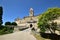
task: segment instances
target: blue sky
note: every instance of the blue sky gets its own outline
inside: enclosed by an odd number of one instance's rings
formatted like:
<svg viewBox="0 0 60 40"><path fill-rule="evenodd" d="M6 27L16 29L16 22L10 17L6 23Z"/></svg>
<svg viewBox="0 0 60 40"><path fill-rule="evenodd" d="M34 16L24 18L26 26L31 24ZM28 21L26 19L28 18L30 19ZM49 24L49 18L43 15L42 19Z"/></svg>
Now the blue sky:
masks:
<svg viewBox="0 0 60 40"><path fill-rule="evenodd" d="M49 8L54 7L60 7L60 0L0 0L0 6L4 7L3 8L3 23L5 23L7 21L13 22L15 19L16 18L18 17L23 18L24 16L28 16L29 14L29 9L32 7L34 10L34 15L37 15L45 11Z"/></svg>

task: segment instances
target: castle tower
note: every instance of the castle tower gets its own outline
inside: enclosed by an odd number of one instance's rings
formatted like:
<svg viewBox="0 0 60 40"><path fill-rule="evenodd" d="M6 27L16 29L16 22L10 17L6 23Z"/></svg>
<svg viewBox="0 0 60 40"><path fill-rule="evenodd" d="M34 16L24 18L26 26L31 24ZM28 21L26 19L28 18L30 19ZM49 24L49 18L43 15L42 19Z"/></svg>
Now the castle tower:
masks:
<svg viewBox="0 0 60 40"><path fill-rule="evenodd" d="M30 11L29 16L34 16L34 12L33 8L30 8Z"/></svg>

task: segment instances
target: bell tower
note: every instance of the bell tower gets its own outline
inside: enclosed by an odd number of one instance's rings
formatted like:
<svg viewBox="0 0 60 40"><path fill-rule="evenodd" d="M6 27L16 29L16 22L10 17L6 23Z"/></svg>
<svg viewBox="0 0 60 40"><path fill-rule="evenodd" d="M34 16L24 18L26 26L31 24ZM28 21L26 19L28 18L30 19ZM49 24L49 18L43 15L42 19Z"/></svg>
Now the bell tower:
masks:
<svg viewBox="0 0 60 40"><path fill-rule="evenodd" d="M30 11L29 16L34 16L34 12L33 8L30 8Z"/></svg>

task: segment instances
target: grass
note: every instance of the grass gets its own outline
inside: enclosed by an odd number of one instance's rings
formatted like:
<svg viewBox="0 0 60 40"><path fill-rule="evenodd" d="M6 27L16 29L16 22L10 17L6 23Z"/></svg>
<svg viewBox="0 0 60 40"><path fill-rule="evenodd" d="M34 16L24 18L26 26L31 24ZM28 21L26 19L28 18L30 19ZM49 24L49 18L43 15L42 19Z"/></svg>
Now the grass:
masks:
<svg viewBox="0 0 60 40"><path fill-rule="evenodd" d="M46 39L41 37L41 35L37 34L36 34L32 32L33 36L38 40L49 40L51 39Z"/></svg>
<svg viewBox="0 0 60 40"><path fill-rule="evenodd" d="M40 36L41 35L33 34L37 40L46 40Z"/></svg>

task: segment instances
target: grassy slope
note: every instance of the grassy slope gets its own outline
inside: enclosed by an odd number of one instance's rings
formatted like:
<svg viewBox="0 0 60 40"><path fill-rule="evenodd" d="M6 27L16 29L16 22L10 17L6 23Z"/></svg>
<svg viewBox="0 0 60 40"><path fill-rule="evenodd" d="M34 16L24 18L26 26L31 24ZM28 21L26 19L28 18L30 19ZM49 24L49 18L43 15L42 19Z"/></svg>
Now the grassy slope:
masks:
<svg viewBox="0 0 60 40"><path fill-rule="evenodd" d="M36 36L34 37L38 40L49 40L51 39L46 39L41 37L39 34L36 34L32 32L33 36Z"/></svg>

